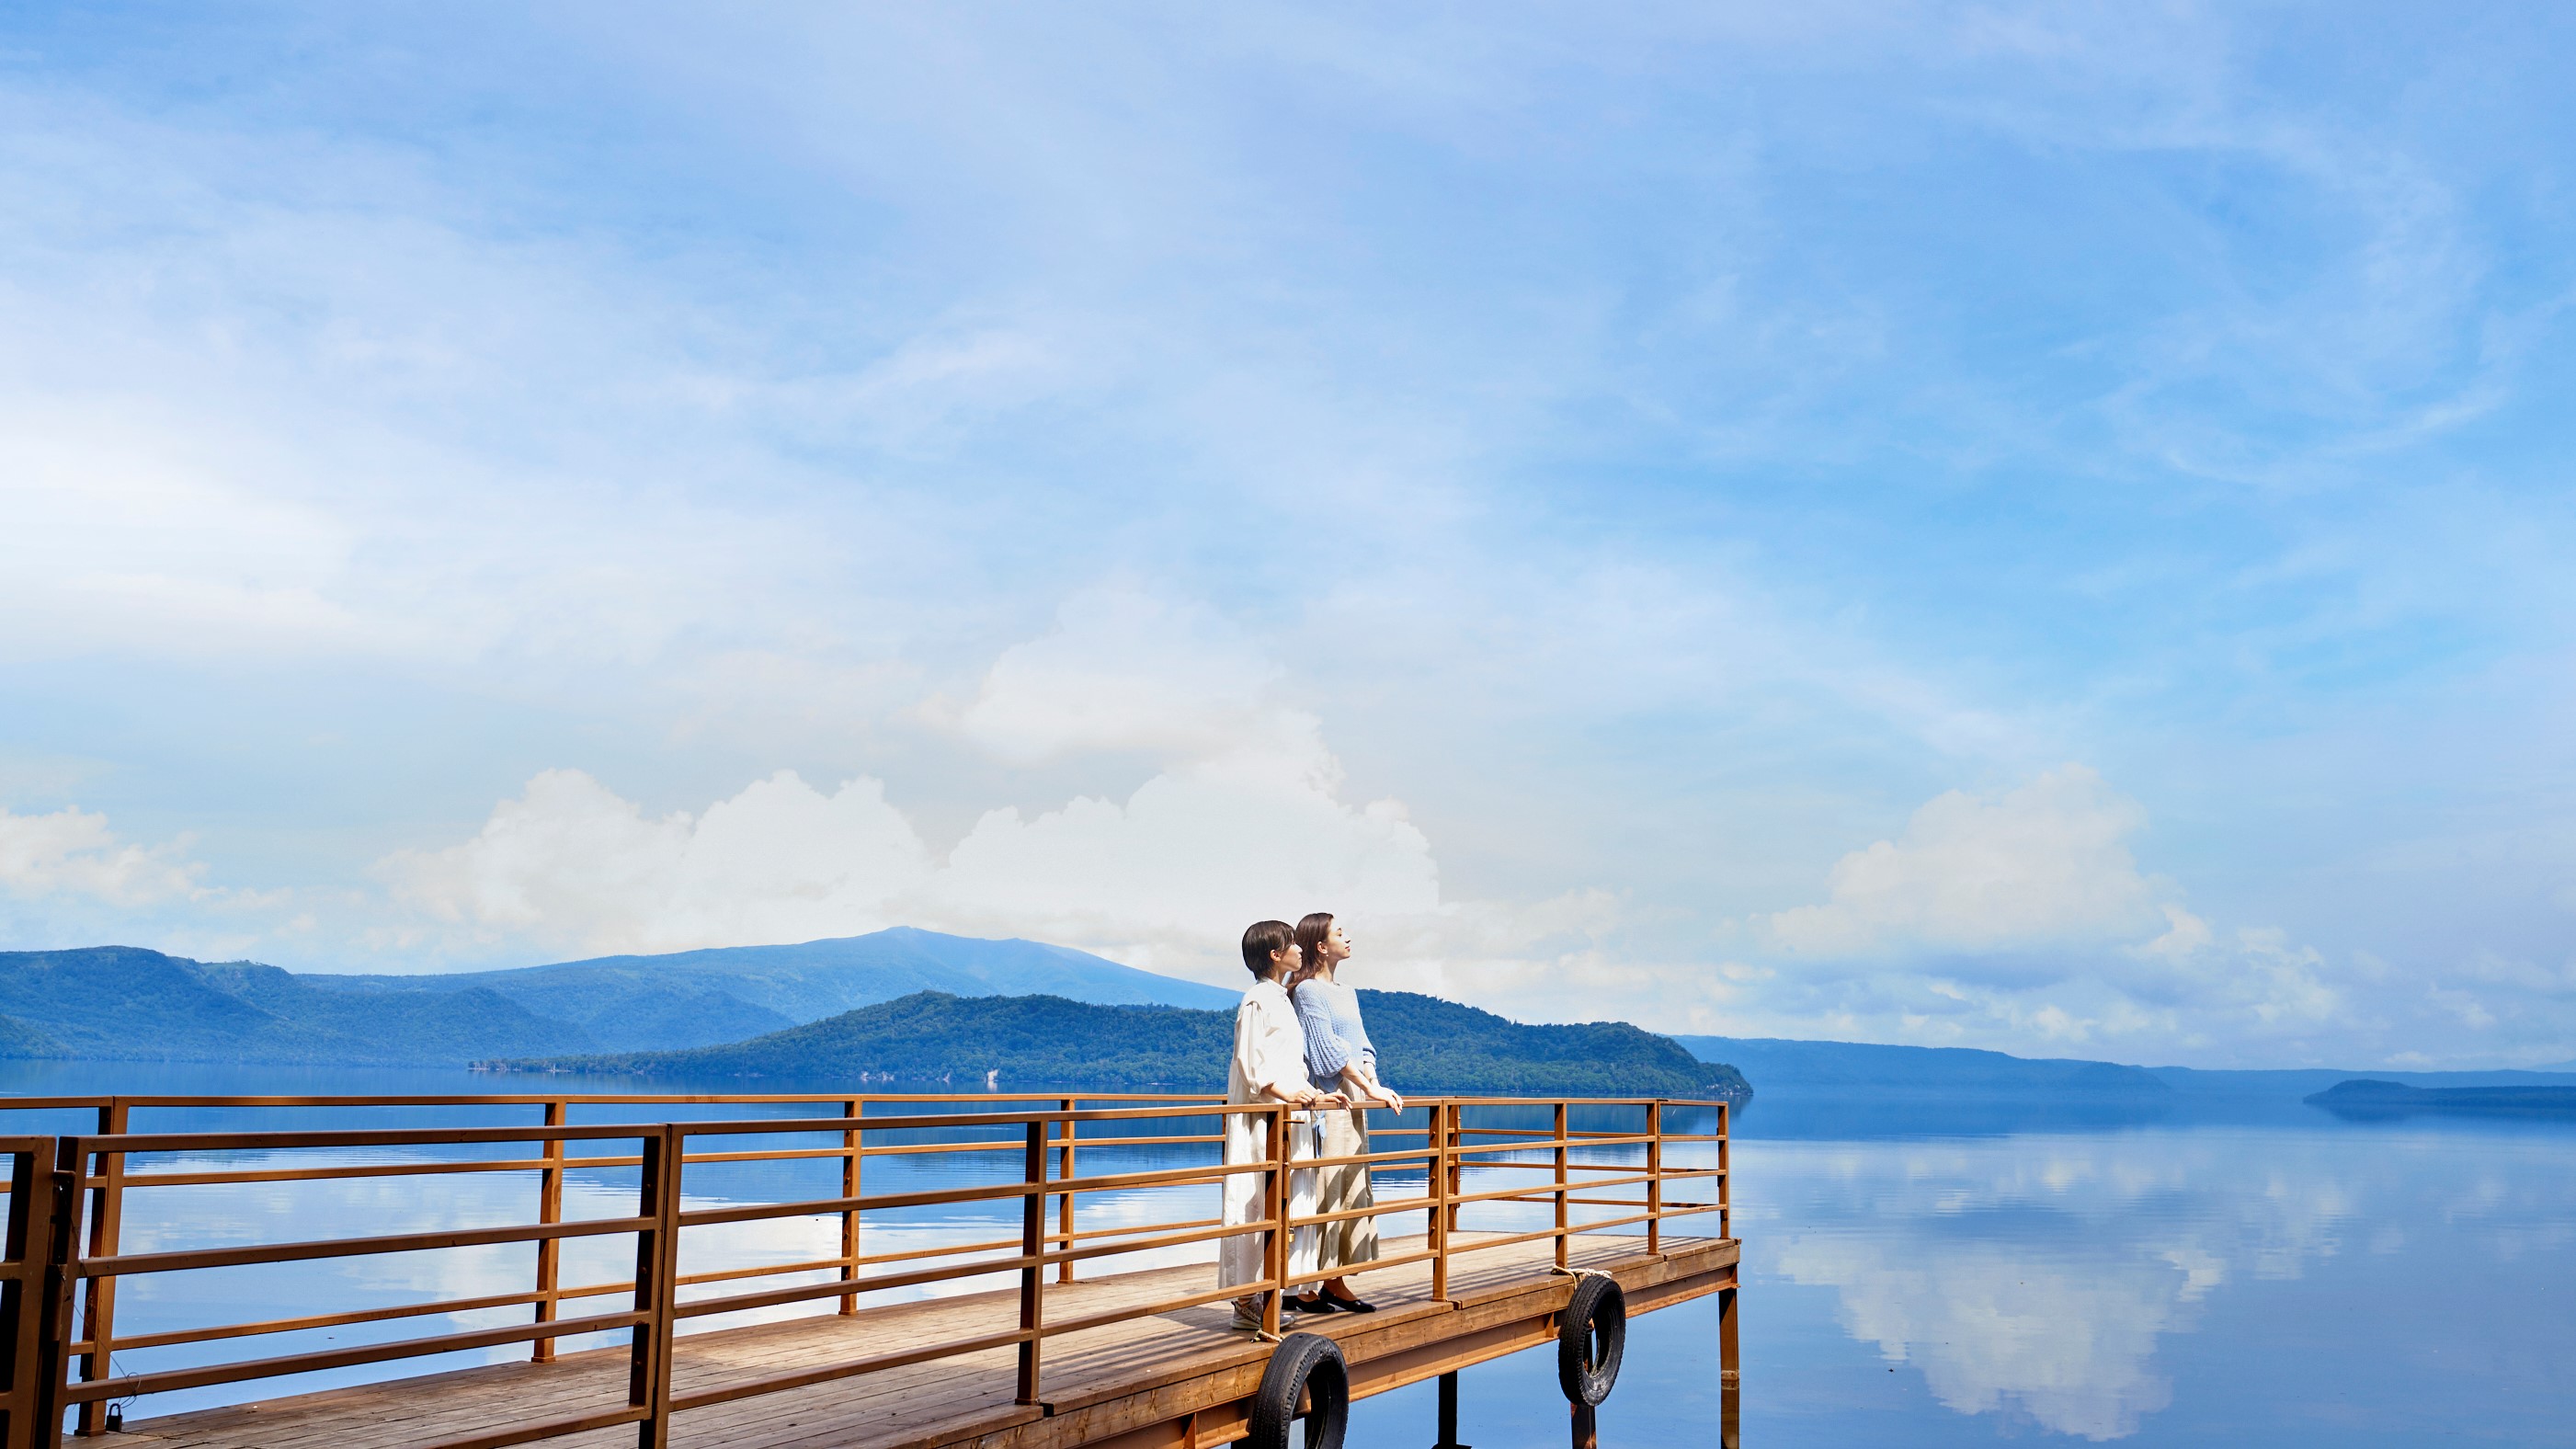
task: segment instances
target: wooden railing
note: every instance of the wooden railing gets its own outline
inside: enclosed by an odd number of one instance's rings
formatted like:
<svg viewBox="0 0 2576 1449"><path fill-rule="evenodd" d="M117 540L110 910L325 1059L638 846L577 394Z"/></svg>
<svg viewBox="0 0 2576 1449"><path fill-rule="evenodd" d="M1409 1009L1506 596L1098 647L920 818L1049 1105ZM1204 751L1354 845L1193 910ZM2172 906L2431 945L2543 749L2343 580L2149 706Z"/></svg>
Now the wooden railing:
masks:
<svg viewBox="0 0 2576 1449"><path fill-rule="evenodd" d="M97 1133L0 1138L9 1160L7 1249L0 1259L0 1440L10 1449L59 1441L67 1412L84 1435L103 1431L110 1402L521 1344L543 1362L564 1338L624 1332L630 1357L625 1398L569 1417L493 1428L437 1449L491 1449L632 1422L645 1449L667 1445L674 1413L999 1347L1017 1352L1016 1398L1039 1402L1048 1339L1257 1292L1295 1289L1338 1272L1289 1273L1288 1230L1366 1216L1423 1215L1423 1247L1372 1266L1429 1263L1434 1297L1447 1297L1452 1263L1475 1253L1551 1238L1562 1268L1571 1234L1640 1229L1651 1252L1672 1218L1714 1214L1717 1237L1729 1237L1725 1103L1451 1098L1421 1102L1372 1138L1420 1144L1327 1160L1212 1162L1228 1115L1267 1117L1274 1145L1288 1108L1173 1095L784 1095L760 1096L148 1097L0 1099L0 1111L95 1111ZM128 1196L152 1188L533 1173L533 1221L285 1242L126 1251L123 1226ZM526 1290L138 1333L116 1329L117 1286L128 1278L498 1246L530 1248L534 1272ZM1017 1319L965 1337L677 1391L671 1377L674 1337L698 1319L833 1303L841 1315L860 1313L862 1297L997 1275L1017 1281ZM1071 1316L1050 1316L1047 1285L1076 1282L1078 1265L1129 1254L1200 1248L1240 1233L1265 1233L1265 1279ZM174 1109L499 1108L539 1108L535 1125L136 1132L135 1113ZM210 1346L283 1334L519 1308L529 1321L120 1373L115 1353ZM838 1218L838 1253L781 1263L690 1269L681 1246L690 1229ZM1229 1227L1202 1209L1167 1219L1081 1229L1076 1199L1114 1193L1171 1196L1247 1173L1265 1175L1262 1219ZM838 1161L837 1194L784 1201L691 1205L681 1190L689 1166ZM866 1252L867 1213L1016 1205L1017 1233L991 1240ZM1292 1218L1289 1171L1361 1163L1381 1174L1374 1208ZM906 1191L864 1191L868 1160L1000 1156L998 1181ZM634 1270L624 1280L563 1283L565 1244L599 1237L632 1239ZM566 1219L566 1176L636 1173L632 1213ZM574 1112L676 1106L830 1110L829 1114L642 1122L575 1122ZM1199 1162L1080 1175L1078 1153L1179 1147ZM1714 1166L1671 1167L1664 1152L1671 1143L1715 1143ZM1549 1210L1547 1226L1468 1224L1505 1206ZM1675 1134L1665 1120L1677 1108L1713 1114L1714 1132ZM1422 1174L1420 1192L1397 1198L1390 1170ZM1634 1117L1635 1128L1576 1130L1576 1121ZM1713 1195L1671 1197L1673 1183L1712 1184ZM765 1286L753 1280L818 1273L824 1280ZM1266 1326L1278 1331L1279 1292L1270 1291Z"/></svg>

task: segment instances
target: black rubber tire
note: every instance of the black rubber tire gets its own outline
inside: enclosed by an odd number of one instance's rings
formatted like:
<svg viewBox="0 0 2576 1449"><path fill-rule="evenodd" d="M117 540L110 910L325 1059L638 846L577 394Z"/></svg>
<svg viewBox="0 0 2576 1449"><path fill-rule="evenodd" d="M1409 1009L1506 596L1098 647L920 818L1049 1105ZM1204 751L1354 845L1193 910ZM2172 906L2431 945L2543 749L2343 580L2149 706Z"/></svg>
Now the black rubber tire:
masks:
<svg viewBox="0 0 2576 1449"><path fill-rule="evenodd" d="M1558 1366L1561 1388L1570 1402L1596 1407L1606 1400L1615 1385L1624 1352L1626 1324L1624 1294L1616 1281L1604 1275L1588 1274L1578 1279L1568 1306L1561 1317L1558 1339Z"/></svg>
<svg viewBox="0 0 2576 1449"><path fill-rule="evenodd" d="M1252 1403L1246 1445L1251 1449L1291 1449L1291 1426L1302 1401L1311 1400L1304 1415L1303 1449L1341 1449L1347 1425L1350 1400L1348 1371L1342 1352L1332 1338L1303 1332L1287 1335L1272 1354Z"/></svg>

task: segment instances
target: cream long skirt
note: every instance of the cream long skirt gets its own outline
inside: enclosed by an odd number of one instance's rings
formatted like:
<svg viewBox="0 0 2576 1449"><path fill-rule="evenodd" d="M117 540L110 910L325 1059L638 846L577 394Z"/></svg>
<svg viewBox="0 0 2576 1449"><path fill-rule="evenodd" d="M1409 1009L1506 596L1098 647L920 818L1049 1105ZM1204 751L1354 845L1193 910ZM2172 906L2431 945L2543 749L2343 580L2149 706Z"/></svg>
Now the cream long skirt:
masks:
<svg viewBox="0 0 2576 1449"><path fill-rule="evenodd" d="M1325 1224L1316 1229L1316 1271L1356 1266L1376 1261L1380 1255L1376 1217L1368 1215ZM1315 1212L1322 1215L1374 1207L1369 1164L1357 1163L1316 1168ZM1321 1111L1321 1158L1364 1155L1370 1151L1364 1108Z"/></svg>
<svg viewBox="0 0 2576 1449"><path fill-rule="evenodd" d="M1268 1278L1265 1261L1267 1233L1245 1233L1219 1239L1219 1287L1257 1284ZM1227 1175L1221 1194L1220 1220L1224 1226L1237 1226L1265 1219L1269 1173L1248 1172ZM1262 1161L1268 1158L1268 1116L1261 1114L1230 1114L1227 1119L1223 1157L1227 1164ZM1314 1111L1292 1112L1287 1129L1290 1161L1309 1160L1321 1154ZM1312 1225L1296 1228L1291 1235L1288 1270L1291 1276L1315 1271L1319 1231ZM1318 1210L1315 1199L1318 1171L1307 1169L1290 1172L1290 1217L1309 1216Z"/></svg>

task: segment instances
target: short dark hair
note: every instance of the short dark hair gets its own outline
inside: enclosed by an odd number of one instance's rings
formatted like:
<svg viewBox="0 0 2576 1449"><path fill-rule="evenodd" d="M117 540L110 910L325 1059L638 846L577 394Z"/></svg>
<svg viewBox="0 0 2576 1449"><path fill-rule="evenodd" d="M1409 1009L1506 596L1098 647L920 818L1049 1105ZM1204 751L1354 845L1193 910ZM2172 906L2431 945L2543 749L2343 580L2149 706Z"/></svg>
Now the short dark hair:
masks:
<svg viewBox="0 0 2576 1449"><path fill-rule="evenodd" d="M1273 955L1294 944L1294 931L1287 923L1276 920L1264 920L1249 927L1244 934L1242 944L1244 962L1254 976L1267 978L1271 969Z"/></svg>

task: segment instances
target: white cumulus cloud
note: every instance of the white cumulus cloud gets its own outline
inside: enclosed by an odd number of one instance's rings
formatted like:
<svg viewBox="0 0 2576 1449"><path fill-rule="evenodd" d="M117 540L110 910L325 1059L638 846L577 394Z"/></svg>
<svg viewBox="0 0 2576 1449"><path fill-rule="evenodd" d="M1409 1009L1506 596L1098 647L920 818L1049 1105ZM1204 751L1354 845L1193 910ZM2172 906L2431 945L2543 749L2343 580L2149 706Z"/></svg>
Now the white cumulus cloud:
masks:
<svg viewBox="0 0 2576 1449"><path fill-rule="evenodd" d="M1048 635L1006 649L988 671L978 696L956 719L966 737L1005 762L1023 765L1081 752L1138 751L1164 758L1191 758L1238 750L1251 735L1296 737L1319 729L1313 717L1283 708L1272 699L1281 671L1242 634L1210 611L1157 598L1134 588L1110 586L1083 591L1064 602Z"/></svg>
<svg viewBox="0 0 2576 1449"><path fill-rule="evenodd" d="M2162 919L2158 886L2140 873L2126 840L2146 819L2139 804L2113 790L2091 768L2070 763L1990 800L1953 789L1917 809L1901 839L1883 840L1846 855L1831 869L1829 901L1776 913L1768 919L1772 936L1788 951L1807 956L1851 956L1903 950L1976 951L2137 940Z"/></svg>
<svg viewBox="0 0 2576 1449"><path fill-rule="evenodd" d="M1074 596L1047 635L1003 652L973 703L944 722L1007 764L1029 764L1083 752L1143 752L1162 766L1123 799L1087 794L1040 812L991 809L940 859L874 779L853 779L828 796L784 771L704 810L654 817L580 770L546 771L497 808L473 840L389 858L378 870L433 926L420 936L465 944L518 938L600 951L655 951L856 934L899 923L985 935L1020 935L1093 949L1144 968L1228 978L1239 932L1252 920L1325 908L1354 918L1407 922L1406 940L1445 917L1431 845L1398 800L1345 801L1342 771L1313 717L1275 699L1276 668L1238 633L1208 612L1114 586Z"/></svg>
<svg viewBox="0 0 2576 1449"><path fill-rule="evenodd" d="M676 950L708 945L766 943L861 933L894 923L883 914L888 899L918 885L930 869L927 851L905 817L886 802L880 782L862 777L825 796L791 772L781 771L704 810L653 817L580 770L558 769L536 775L519 798L500 802L476 837L445 849L397 853L377 867L399 896L438 921L463 926L469 939L519 938L608 952Z"/></svg>
<svg viewBox="0 0 2576 1449"><path fill-rule="evenodd" d="M79 896L118 906L141 906L206 894L203 865L185 858L184 840L151 847L122 840L104 815L68 807L48 814L19 815L0 808L0 889L21 897Z"/></svg>
<svg viewBox="0 0 2576 1449"><path fill-rule="evenodd" d="M1394 799L1354 805L1339 799L1339 767L1311 734L1300 751L1267 740L1156 775L1123 803L1084 797L1028 820L1012 809L988 813L958 845L934 884L929 908L938 919L975 929L1000 929L1086 944L1151 969L1190 970L1215 956L1219 969L1245 924L1267 917L1289 918L1320 908L1355 917L1434 916L1442 908L1431 844Z"/></svg>
<svg viewBox="0 0 2576 1449"><path fill-rule="evenodd" d="M1758 932L1784 965L1781 978L1759 995L1759 1007L1808 1019L1797 1032L1958 1044L2046 1042L2088 1054L2221 1053L2257 1043L2297 1060L2377 1026L2358 1012L2353 984L2367 969L2357 962L2340 967L2272 926L2221 929L2184 907L2177 886L2141 870L2128 842L2147 820L2143 807L2081 764L2067 764L1994 796L1948 791L1917 809L1902 836L1845 854L1830 871L1827 900L1763 917Z"/></svg>
<svg viewBox="0 0 2576 1449"><path fill-rule="evenodd" d="M1044 939L1103 951L1147 968L1222 974L1234 938L1249 921L1322 907L1356 915L1434 916L1442 909L1428 841L1393 800L1352 805L1335 798L1328 756L1303 761L1258 748L1158 774L1122 802L1087 796L1029 818L1014 809L988 812L941 863L874 779L854 779L828 794L783 771L701 811L653 816L580 770L548 770L496 808L475 837L443 849L397 853L378 872L431 925L410 937L462 946L510 939L601 952L648 952L853 935L895 924Z"/></svg>

